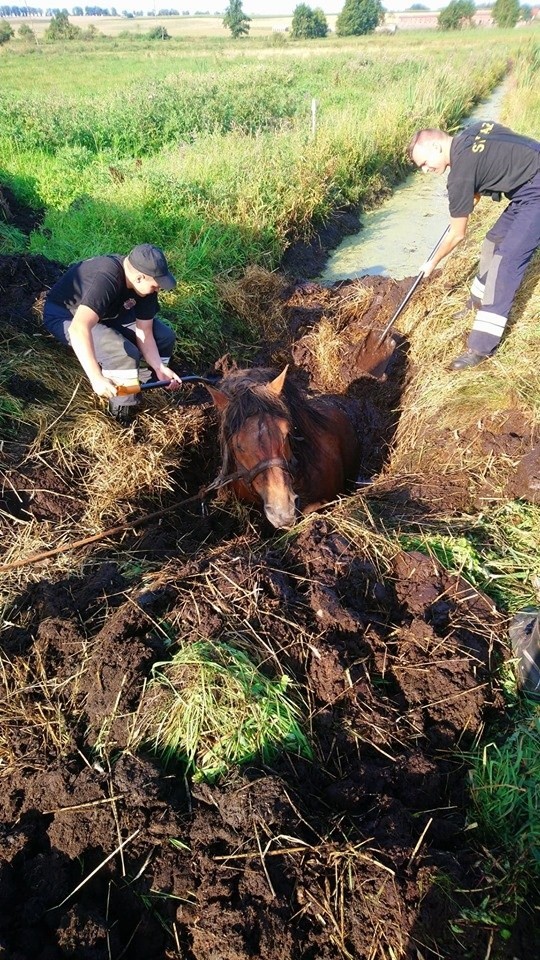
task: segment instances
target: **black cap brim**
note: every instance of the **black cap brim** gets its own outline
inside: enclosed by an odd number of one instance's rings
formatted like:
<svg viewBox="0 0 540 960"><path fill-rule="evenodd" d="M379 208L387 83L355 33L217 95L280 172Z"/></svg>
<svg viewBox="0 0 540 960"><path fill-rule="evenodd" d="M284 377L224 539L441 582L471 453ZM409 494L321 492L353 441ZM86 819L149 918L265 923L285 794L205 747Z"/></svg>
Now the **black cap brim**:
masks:
<svg viewBox="0 0 540 960"><path fill-rule="evenodd" d="M170 273L163 276L155 277L155 280L159 283L160 289L167 291L174 289L177 283L175 277Z"/></svg>

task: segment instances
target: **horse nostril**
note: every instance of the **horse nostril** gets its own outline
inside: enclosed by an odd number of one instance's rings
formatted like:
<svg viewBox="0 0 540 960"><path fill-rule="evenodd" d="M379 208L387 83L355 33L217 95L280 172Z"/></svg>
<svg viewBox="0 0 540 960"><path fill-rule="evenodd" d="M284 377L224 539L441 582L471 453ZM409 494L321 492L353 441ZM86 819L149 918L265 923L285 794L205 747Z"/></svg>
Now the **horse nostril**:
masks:
<svg viewBox="0 0 540 960"><path fill-rule="evenodd" d="M300 508L300 499L298 495L295 495L294 500L294 504L295 512L299 514Z"/></svg>

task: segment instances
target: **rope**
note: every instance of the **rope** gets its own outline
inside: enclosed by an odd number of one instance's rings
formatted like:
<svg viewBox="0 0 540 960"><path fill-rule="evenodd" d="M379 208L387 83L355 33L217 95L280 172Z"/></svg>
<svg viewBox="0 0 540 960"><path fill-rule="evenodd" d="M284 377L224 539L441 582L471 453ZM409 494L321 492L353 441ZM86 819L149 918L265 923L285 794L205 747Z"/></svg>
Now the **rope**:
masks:
<svg viewBox="0 0 540 960"><path fill-rule="evenodd" d="M138 519L108 529L98 534L52 549L15 561L0 566L0 574L13 569L39 562L43 560L99 541L140 526L165 515L187 504L204 498L208 492L215 490L234 481L238 477L234 474L230 477L223 479L219 476L211 483L202 488L198 493L175 504L166 508L144 515Z"/></svg>
<svg viewBox="0 0 540 960"><path fill-rule="evenodd" d="M245 479L249 482L263 469L269 466L282 465L284 461L279 459L263 461L255 466L251 471L238 470L225 478L220 474L214 481L204 487L196 494L170 506L143 516L136 520L112 527L98 534L55 548L6 564L0 565L0 573L32 564L99 541L140 526L165 515L184 505L203 499L210 492L232 483L238 479Z"/></svg>

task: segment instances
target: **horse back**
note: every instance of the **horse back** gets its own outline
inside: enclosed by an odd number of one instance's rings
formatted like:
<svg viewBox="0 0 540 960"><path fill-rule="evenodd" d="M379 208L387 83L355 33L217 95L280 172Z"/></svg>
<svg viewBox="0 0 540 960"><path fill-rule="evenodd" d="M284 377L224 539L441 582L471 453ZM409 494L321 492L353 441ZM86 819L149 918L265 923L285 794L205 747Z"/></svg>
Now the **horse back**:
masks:
<svg viewBox="0 0 540 960"><path fill-rule="evenodd" d="M346 492L348 486L356 480L360 469L361 445L358 431L355 425L355 413L354 400L345 397L328 395L315 398L309 403L321 418L322 422L311 439L309 461L309 467L304 473L304 480L299 491L302 500L308 510L334 498L340 493Z"/></svg>

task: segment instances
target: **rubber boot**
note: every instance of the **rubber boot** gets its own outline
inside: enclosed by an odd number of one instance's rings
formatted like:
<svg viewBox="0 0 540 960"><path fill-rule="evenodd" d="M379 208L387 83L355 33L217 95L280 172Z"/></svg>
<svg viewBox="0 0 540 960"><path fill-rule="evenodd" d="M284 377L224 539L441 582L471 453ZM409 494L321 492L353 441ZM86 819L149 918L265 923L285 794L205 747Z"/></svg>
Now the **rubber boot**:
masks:
<svg viewBox="0 0 540 960"><path fill-rule="evenodd" d="M528 608L515 615L509 626L509 635L514 655L517 660L517 675L518 685L524 695L535 701L540 702L540 610L533 608Z"/></svg>

